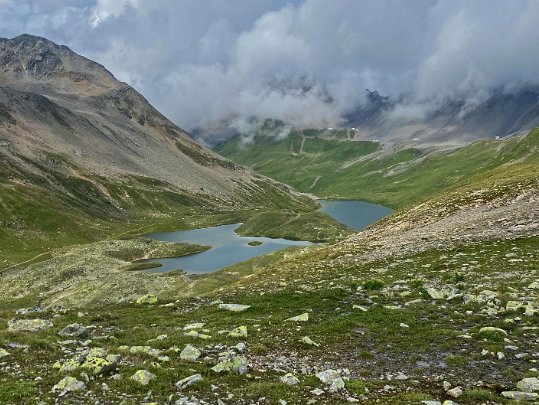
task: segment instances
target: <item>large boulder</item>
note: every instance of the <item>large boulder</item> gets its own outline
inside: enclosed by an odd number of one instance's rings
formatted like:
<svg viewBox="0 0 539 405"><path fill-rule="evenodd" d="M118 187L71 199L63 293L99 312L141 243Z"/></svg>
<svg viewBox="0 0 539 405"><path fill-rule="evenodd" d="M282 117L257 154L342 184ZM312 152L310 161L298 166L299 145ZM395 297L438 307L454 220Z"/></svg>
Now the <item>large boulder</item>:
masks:
<svg viewBox="0 0 539 405"><path fill-rule="evenodd" d="M30 332L34 333L49 329L54 325L50 320L40 319L13 319L8 322L8 330L16 332Z"/></svg>
<svg viewBox="0 0 539 405"><path fill-rule="evenodd" d="M83 338L87 337L88 333L86 328L78 323L74 323L65 327L58 332L59 335L63 337L72 337Z"/></svg>

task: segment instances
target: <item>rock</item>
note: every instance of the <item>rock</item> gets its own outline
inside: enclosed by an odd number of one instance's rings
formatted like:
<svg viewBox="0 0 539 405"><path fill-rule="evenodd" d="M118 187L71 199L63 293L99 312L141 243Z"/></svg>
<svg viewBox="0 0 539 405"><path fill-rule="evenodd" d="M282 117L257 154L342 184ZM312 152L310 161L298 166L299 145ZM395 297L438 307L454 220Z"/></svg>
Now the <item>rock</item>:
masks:
<svg viewBox="0 0 539 405"><path fill-rule="evenodd" d="M528 287L530 289L539 289L539 282L535 281L531 283Z"/></svg>
<svg viewBox="0 0 539 405"><path fill-rule="evenodd" d="M85 338L87 335L87 329L81 325L77 323L75 323L65 327L58 332L59 335L65 337L72 337Z"/></svg>
<svg viewBox="0 0 539 405"><path fill-rule="evenodd" d="M93 374L97 375L106 373L113 370L118 364L121 356L111 354L105 357L107 358L91 356L86 357L85 361L81 364L81 368L90 370Z"/></svg>
<svg viewBox="0 0 539 405"><path fill-rule="evenodd" d="M310 392L317 396L319 396L325 393L324 392L324 391L319 388L317 388L311 391Z"/></svg>
<svg viewBox="0 0 539 405"><path fill-rule="evenodd" d="M301 322L307 322L309 319L309 315L308 313L304 313L299 315L286 319L286 321Z"/></svg>
<svg viewBox="0 0 539 405"><path fill-rule="evenodd" d="M435 300L440 300L445 299L445 298L447 295L446 291L440 290L430 287L431 288L427 288L426 290L430 297Z"/></svg>
<svg viewBox="0 0 539 405"><path fill-rule="evenodd" d="M240 327L233 329L230 333L229 331L228 336L233 337L247 337L248 333L247 328L246 326L240 326Z"/></svg>
<svg viewBox="0 0 539 405"><path fill-rule="evenodd" d="M50 320L38 319L13 319L8 322L8 328L10 331L21 332L37 332L49 329L54 325Z"/></svg>
<svg viewBox="0 0 539 405"><path fill-rule="evenodd" d="M516 301L508 301L506 305L506 310L509 311L516 311L521 308L523 307L523 303Z"/></svg>
<svg viewBox="0 0 539 405"><path fill-rule="evenodd" d="M10 355L10 353L4 349L2 348L0 348L0 358L5 357Z"/></svg>
<svg viewBox="0 0 539 405"><path fill-rule="evenodd" d="M180 354L180 359L190 361L196 361L201 355L201 351L199 350L195 347L190 344L187 344Z"/></svg>
<svg viewBox="0 0 539 405"><path fill-rule="evenodd" d="M84 358L80 356L78 356L68 360L60 366L59 371L62 372L70 372L78 369L80 366Z"/></svg>
<svg viewBox="0 0 539 405"><path fill-rule="evenodd" d="M404 329L408 329L409 327L410 326L404 323L400 323L399 326Z"/></svg>
<svg viewBox="0 0 539 405"><path fill-rule="evenodd" d="M250 305L232 304L219 304L218 307L220 309L229 310L227 311L236 312L242 312L250 308L251 307Z"/></svg>
<svg viewBox="0 0 539 405"><path fill-rule="evenodd" d="M203 380L203 377L199 374L194 374L177 382L175 385L177 389L183 389L195 383Z"/></svg>
<svg viewBox="0 0 539 405"><path fill-rule="evenodd" d="M281 377L280 380L284 383L288 385L296 385L299 383L299 379L292 373L287 373L287 374Z"/></svg>
<svg viewBox="0 0 539 405"><path fill-rule="evenodd" d="M203 340L211 339L211 336L206 334L200 333L198 331L194 330L189 330L188 332L184 333L184 337L185 336L196 338L205 339Z"/></svg>
<svg viewBox="0 0 539 405"><path fill-rule="evenodd" d="M330 392L337 392L338 390L343 389L345 385L344 381L341 376L337 371L330 369L317 373L316 376L320 381L330 386Z"/></svg>
<svg viewBox="0 0 539 405"><path fill-rule="evenodd" d="M518 382L517 385L517 389L524 392L530 392L528 393L539 391L539 378L535 377L530 377L532 378L525 378Z"/></svg>
<svg viewBox="0 0 539 405"><path fill-rule="evenodd" d="M184 326L183 330L186 331L198 329L202 329L205 325L205 323L191 323L193 324L189 324L185 326Z"/></svg>
<svg viewBox="0 0 539 405"><path fill-rule="evenodd" d="M529 302L525 307L525 310L524 315L528 316L532 316L539 312L535 307L533 303Z"/></svg>
<svg viewBox="0 0 539 405"><path fill-rule="evenodd" d="M148 385L151 379L155 378L155 375L146 370L139 370L129 378L141 384L142 385Z"/></svg>
<svg viewBox="0 0 539 405"><path fill-rule="evenodd" d="M299 340L308 345L309 345L317 347L321 346L320 345L320 344L313 341L309 336L306 336L302 338Z"/></svg>
<svg viewBox="0 0 539 405"><path fill-rule="evenodd" d="M69 376L64 378L54 386L53 385L52 392L60 391L63 392L73 392L82 390L86 389L86 385L83 381L79 381L75 378Z"/></svg>
<svg viewBox="0 0 539 405"><path fill-rule="evenodd" d="M241 374L245 374L249 371L248 360L244 356L230 355L229 357L219 362L216 366L212 367L212 370L219 373L222 372L228 372L233 371L237 372Z"/></svg>
<svg viewBox="0 0 539 405"><path fill-rule="evenodd" d="M448 395L453 398L457 398L461 396L463 394L463 390L459 387L456 387L447 391L447 395Z"/></svg>
<svg viewBox="0 0 539 405"><path fill-rule="evenodd" d="M154 294L145 294L147 295L140 296L136 301L137 304L153 304L157 303L158 300L156 295Z"/></svg>
<svg viewBox="0 0 539 405"><path fill-rule="evenodd" d="M443 381L443 387L444 391L448 391L451 387L451 383L450 383L447 381Z"/></svg>
<svg viewBox="0 0 539 405"><path fill-rule="evenodd" d="M442 405L441 402L433 400L423 400L422 399L421 404L428 405Z"/></svg>
<svg viewBox="0 0 539 405"><path fill-rule="evenodd" d="M531 393L518 391L505 391L501 393L502 396L509 399L513 399L519 401L533 401L539 399L539 394L535 393Z"/></svg>
<svg viewBox="0 0 539 405"><path fill-rule="evenodd" d="M445 400L442 405L460 405L455 402L450 400L449 400Z"/></svg>
<svg viewBox="0 0 539 405"><path fill-rule="evenodd" d="M137 353L141 353L156 357L160 356L161 352L157 349L155 349L149 346L133 346L129 348L129 352L132 353L136 354Z"/></svg>

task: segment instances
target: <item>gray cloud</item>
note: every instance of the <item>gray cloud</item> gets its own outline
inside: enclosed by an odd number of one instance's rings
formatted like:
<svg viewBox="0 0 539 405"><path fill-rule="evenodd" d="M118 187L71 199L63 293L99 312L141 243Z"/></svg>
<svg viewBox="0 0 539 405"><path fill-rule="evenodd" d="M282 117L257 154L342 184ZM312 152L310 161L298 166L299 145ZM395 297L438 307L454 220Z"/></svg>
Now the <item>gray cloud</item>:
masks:
<svg viewBox="0 0 539 405"><path fill-rule="evenodd" d="M539 32L536 28L539 4L536 0L415 0L411 1L389 0L306 0L300 1L270 0L262 2L249 0L161 0L157 1L129 0L0 0L0 36L11 37L26 32L47 37L104 64L120 79L132 84L178 124L188 129L200 127L213 128L243 119L274 117L302 126L337 126L344 115L364 103L364 88L377 89L380 93L395 96L405 93L411 97L393 113L400 117L417 117L424 113L424 106L436 106L448 97L466 98L468 110L486 98L495 87L511 91L527 83L539 83Z"/></svg>

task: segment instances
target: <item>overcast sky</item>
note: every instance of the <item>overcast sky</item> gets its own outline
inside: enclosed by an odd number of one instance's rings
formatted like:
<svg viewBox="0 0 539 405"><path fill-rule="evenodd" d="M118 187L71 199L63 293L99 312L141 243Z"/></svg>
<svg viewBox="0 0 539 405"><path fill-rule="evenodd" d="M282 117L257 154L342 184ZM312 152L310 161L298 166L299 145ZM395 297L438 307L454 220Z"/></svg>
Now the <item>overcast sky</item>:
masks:
<svg viewBox="0 0 539 405"><path fill-rule="evenodd" d="M414 111L414 105L433 105L447 97L465 97L471 105L485 99L495 87L509 91L539 80L539 1L531 0L162 0L0 0L0 37L11 37L24 33L45 36L103 64L118 78L131 84L177 124L187 129L210 126L238 117L281 118L297 125L314 126L336 125L341 117L364 102L365 89L377 90L385 95L413 94L414 103L402 111Z"/></svg>

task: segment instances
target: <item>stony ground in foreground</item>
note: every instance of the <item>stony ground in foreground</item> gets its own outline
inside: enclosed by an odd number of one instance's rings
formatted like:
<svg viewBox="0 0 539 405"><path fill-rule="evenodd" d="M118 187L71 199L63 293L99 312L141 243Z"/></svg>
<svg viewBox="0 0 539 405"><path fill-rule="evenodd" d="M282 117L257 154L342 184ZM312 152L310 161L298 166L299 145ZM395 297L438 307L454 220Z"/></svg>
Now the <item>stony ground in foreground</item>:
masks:
<svg viewBox="0 0 539 405"><path fill-rule="evenodd" d="M66 309L59 307L29 309L39 301L29 296L20 302L4 303L0 315L0 403L61 403L224 403L228 404L319 403L419 403L423 400L453 400L458 404L507 403L501 392L517 390L516 385L522 378L539 376L536 365L539 358L539 265L538 236L514 240L484 242L467 247L428 251L394 260L381 259L366 265L313 267L305 277L287 271L282 265L312 266L298 260L301 255L290 254L276 263L272 273L264 274L266 282L250 289L239 284L223 292L180 300L163 300L142 296L138 303ZM248 305L242 312L235 312L220 306L220 302ZM151 374L147 385L132 379L141 369ZM325 384L317 373L333 369L336 377ZM64 377L72 377L82 384L69 384L51 391ZM193 385L177 386L178 381L198 374ZM463 393L455 399L445 392L459 386ZM30 322L28 326L11 320L38 319L52 322ZM36 332L20 331L21 328L44 328ZM213 369L219 363L226 370Z"/></svg>

